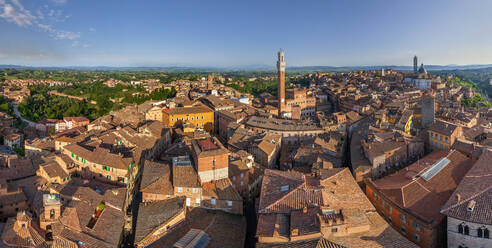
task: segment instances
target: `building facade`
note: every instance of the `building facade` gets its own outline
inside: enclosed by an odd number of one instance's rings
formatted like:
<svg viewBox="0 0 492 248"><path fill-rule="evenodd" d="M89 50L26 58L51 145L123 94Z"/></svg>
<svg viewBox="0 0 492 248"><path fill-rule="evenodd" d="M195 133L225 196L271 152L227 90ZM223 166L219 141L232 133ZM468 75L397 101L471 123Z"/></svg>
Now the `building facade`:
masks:
<svg viewBox="0 0 492 248"><path fill-rule="evenodd" d="M193 125L197 128L201 128L206 130L212 133L214 132L214 111L204 105L199 105L197 106L187 107L183 107L167 108L163 110L162 116L162 120L164 124L170 127L174 127L189 123Z"/></svg>

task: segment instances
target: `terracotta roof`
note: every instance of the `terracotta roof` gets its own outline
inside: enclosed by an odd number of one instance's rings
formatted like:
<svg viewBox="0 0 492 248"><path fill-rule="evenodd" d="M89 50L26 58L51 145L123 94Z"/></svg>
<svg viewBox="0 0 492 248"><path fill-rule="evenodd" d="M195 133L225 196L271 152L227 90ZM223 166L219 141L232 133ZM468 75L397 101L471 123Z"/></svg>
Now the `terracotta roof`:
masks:
<svg viewBox="0 0 492 248"><path fill-rule="evenodd" d="M76 188L72 195L65 195L63 189L61 195L73 200L68 202L59 220L63 225L60 235L70 240L85 240L84 243L97 243L102 242L103 247L113 247L118 244L123 230L124 220L124 214L118 205L121 200L117 201L109 198L118 197L125 198L125 191L118 191L118 194L105 194L104 196L87 187L70 186ZM104 209L92 228L89 228L88 225L100 203L107 202ZM99 245L89 246L92 247L99 247Z"/></svg>
<svg viewBox="0 0 492 248"><path fill-rule="evenodd" d="M294 229L298 229L298 236L308 235L321 232L320 231L319 221L317 221L317 214L321 212L319 207L306 208L306 212L304 212L304 209L292 211L290 217L290 234Z"/></svg>
<svg viewBox="0 0 492 248"><path fill-rule="evenodd" d="M246 232L246 221L245 216L233 215L219 211L212 211L198 208L194 208L189 212L187 213L186 220L180 227L171 230L165 236L148 246L149 248L173 247L175 243L183 237L189 230L194 229L202 230L207 233L211 239L207 247L208 248L243 247L245 242Z"/></svg>
<svg viewBox="0 0 492 248"><path fill-rule="evenodd" d="M447 122L439 121L435 121L429 128L430 131L432 131L449 136L455 131L458 126Z"/></svg>
<svg viewBox="0 0 492 248"><path fill-rule="evenodd" d="M375 210L374 206L370 202L355 181L349 169L347 168L336 168L327 170L326 175L321 177L322 178L320 182L322 189L323 205L332 207L333 208L348 209L356 207L358 209L365 211L371 211Z"/></svg>
<svg viewBox="0 0 492 248"><path fill-rule="evenodd" d="M346 247L335 243L324 238L315 238L317 239L313 239L283 243L261 244L256 245L257 248L346 248Z"/></svg>
<svg viewBox="0 0 492 248"><path fill-rule="evenodd" d="M168 114L171 115L175 115L192 114L196 114L213 112L213 110L206 106L202 104L199 105L190 107L177 107L169 109L164 109L163 112Z"/></svg>
<svg viewBox="0 0 492 248"><path fill-rule="evenodd" d="M442 208L441 213L451 217L470 222L479 223L488 225L492 225L492 210L490 206L492 206L492 168L491 164L492 158L492 150L485 150L481 157L463 178L453 194ZM472 210L467 209L471 201L475 201L475 205Z"/></svg>
<svg viewBox="0 0 492 248"><path fill-rule="evenodd" d="M102 165L110 166L111 167L121 169L127 169L133 159L130 157L125 157L122 155L112 153L107 149L101 147L97 147L92 151L76 143L65 145L64 149L91 162Z"/></svg>
<svg viewBox="0 0 492 248"><path fill-rule="evenodd" d="M260 198L258 212L270 212L267 208L287 196L290 192L304 184L304 178L302 174L297 172L290 172L266 169L264 175L261 188ZM282 186L284 186L284 190L280 190Z"/></svg>
<svg viewBox="0 0 492 248"><path fill-rule="evenodd" d="M179 213L185 210L185 197L178 197L155 202L145 203L141 203L139 209L136 226L135 233L135 242L139 242L143 240L146 236L152 233L158 229L161 225L170 220Z"/></svg>
<svg viewBox="0 0 492 248"><path fill-rule="evenodd" d="M141 184L141 192L169 195L174 195L174 190L173 186L171 182L171 172L169 164L165 163L152 162L147 160L144 165Z"/></svg>
<svg viewBox="0 0 492 248"><path fill-rule="evenodd" d="M215 156L219 155L228 154L229 152L220 142L216 137L206 139L202 140L192 140L192 146L193 150L197 157L202 157Z"/></svg>
<svg viewBox="0 0 492 248"><path fill-rule="evenodd" d="M419 217L424 221L428 221L438 225L443 217L440 213L440 209L450 197L452 193L469 169L473 166L474 162L463 154L455 150L448 151L450 152L442 151L434 152L396 173L381 179L369 182L379 191L395 204L408 211L412 214ZM430 171L430 167L435 166L443 157L451 161L446 165L432 177L426 179L424 172Z"/></svg>
<svg viewBox="0 0 492 248"><path fill-rule="evenodd" d="M202 194L205 196L213 197L219 200L223 200L240 201L242 200L242 198L239 194L233 187L231 182L229 178L226 178L222 179L211 182L204 183L202 186L203 190Z"/></svg>
<svg viewBox="0 0 492 248"><path fill-rule="evenodd" d="M58 162L54 160L51 160L39 166L46 172L46 174L51 178L58 177L62 178L66 178L70 175L58 164Z"/></svg>
<svg viewBox="0 0 492 248"><path fill-rule="evenodd" d="M239 159L229 163L228 170L229 168L229 177L235 176L239 176L242 173L248 174L246 173L250 170L249 169L245 163L245 162Z"/></svg>
<svg viewBox="0 0 492 248"><path fill-rule="evenodd" d="M195 188L200 187L199 181L198 179L198 175L193 166L173 166L173 183L174 187L193 187Z"/></svg>
<svg viewBox="0 0 492 248"><path fill-rule="evenodd" d="M16 158L14 159L10 159L9 162L10 166L7 168L0 168L0 178L3 178L7 180L15 180L28 177L30 176L34 176L36 172L36 170L30 159L20 158Z"/></svg>

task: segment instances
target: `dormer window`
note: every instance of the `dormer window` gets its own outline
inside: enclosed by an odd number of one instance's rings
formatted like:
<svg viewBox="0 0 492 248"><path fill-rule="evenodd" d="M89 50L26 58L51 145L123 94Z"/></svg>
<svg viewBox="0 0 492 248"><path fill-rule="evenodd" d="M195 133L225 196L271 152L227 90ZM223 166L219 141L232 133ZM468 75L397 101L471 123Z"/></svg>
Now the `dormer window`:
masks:
<svg viewBox="0 0 492 248"><path fill-rule="evenodd" d="M281 192L284 192L289 190L289 185L283 185L285 186L281 186L280 189Z"/></svg>

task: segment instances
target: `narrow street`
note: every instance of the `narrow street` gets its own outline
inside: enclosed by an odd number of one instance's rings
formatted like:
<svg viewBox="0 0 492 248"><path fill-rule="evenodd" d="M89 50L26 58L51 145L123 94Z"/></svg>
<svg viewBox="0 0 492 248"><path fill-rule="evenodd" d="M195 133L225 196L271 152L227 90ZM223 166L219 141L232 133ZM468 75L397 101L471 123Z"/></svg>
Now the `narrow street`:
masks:
<svg viewBox="0 0 492 248"><path fill-rule="evenodd" d="M13 104L14 114L18 117L24 122L28 123L29 126L35 126L35 123L31 121L24 118L23 118L18 109L18 105L17 104Z"/></svg>

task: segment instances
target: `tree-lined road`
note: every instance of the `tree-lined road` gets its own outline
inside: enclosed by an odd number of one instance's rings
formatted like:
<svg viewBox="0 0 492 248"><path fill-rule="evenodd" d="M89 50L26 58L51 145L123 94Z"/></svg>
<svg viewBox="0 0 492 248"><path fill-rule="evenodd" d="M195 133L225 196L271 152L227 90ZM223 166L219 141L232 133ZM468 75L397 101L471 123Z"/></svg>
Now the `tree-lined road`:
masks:
<svg viewBox="0 0 492 248"><path fill-rule="evenodd" d="M13 104L13 106L14 114L18 117L24 122L28 123L29 126L35 126L35 123L31 121L24 118L20 113L18 109L18 105L17 104Z"/></svg>

